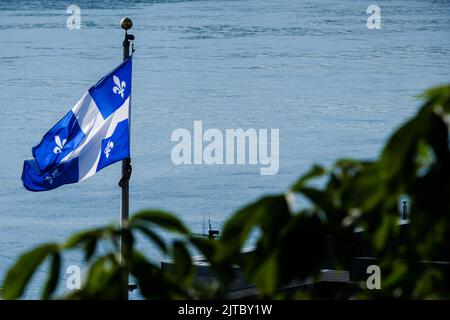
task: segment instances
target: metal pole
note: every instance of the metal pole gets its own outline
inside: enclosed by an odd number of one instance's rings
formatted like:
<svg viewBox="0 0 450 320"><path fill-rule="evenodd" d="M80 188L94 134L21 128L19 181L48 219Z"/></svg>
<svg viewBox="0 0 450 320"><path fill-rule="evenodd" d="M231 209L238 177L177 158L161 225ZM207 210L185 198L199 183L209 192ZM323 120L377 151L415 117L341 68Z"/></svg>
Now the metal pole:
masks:
<svg viewBox="0 0 450 320"><path fill-rule="evenodd" d="M122 161L122 176L119 185L121 188L121 214L120 225L121 229L127 225L129 216L129 181L131 174L131 156ZM128 30L131 29L133 23L130 18L125 18L121 20L121 26L125 31L125 38L123 42L123 60L125 61L130 55L130 42L135 39L133 35L128 34ZM128 269L124 277L124 289L123 298L128 300L129 284L129 280ZM125 241L123 233L120 240L121 263L124 263L123 259L125 251ZM131 109L131 97L130 95L129 118L129 129L130 131Z"/></svg>
<svg viewBox="0 0 450 320"><path fill-rule="evenodd" d="M408 219L407 208L407 201L403 200L405 201L402 201L402 220L404 220Z"/></svg>

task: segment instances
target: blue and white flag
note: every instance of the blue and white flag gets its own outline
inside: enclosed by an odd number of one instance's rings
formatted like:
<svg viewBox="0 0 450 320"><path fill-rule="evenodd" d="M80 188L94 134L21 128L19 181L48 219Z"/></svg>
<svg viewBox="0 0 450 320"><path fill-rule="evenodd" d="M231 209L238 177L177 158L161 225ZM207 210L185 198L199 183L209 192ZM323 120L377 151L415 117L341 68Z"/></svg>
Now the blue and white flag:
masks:
<svg viewBox="0 0 450 320"><path fill-rule="evenodd" d="M131 56L110 73L101 79L97 84L90 88L68 113L46 133L40 143L32 148L33 159L25 160L23 168L22 179L25 188L31 191L42 191L54 189L64 184L75 183L91 176L106 166L129 157L130 153L129 132L129 113L131 94L132 64Z"/></svg>

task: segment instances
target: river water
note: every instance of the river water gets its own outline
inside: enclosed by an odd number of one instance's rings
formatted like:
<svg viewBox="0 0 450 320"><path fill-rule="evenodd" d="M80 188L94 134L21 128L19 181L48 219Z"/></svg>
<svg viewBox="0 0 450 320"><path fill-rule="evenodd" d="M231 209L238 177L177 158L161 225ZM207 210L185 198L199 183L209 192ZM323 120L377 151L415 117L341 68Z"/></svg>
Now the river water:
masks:
<svg viewBox="0 0 450 320"><path fill-rule="evenodd" d="M23 160L31 156L31 147L38 143L45 132L65 114L89 87L121 61L123 32L118 26L121 17L128 16L135 22L132 31L136 38L133 75L132 150L133 173L130 190L131 212L146 208L160 208L174 212L195 232L202 232L205 220L211 219L213 227L220 228L227 217L240 206L265 194L284 191L314 163L328 164L338 157L374 158L393 129L415 112L421 103L416 97L423 89L450 81L450 1L396 0L388 1L266 0L219 1L74 1L81 8L81 29L69 30L66 26L68 1L0 1L0 147L0 276L20 253L38 243L62 240L74 231L118 221L120 164L113 165L82 183L64 186L50 192L32 193L23 189L20 178ZM277 175L261 176L258 165L175 166L171 160L171 151L175 143L170 140L171 133L178 128L193 130L194 120L201 120L204 128L280 129L280 167ZM376 3L381 9L381 30L368 30L366 7ZM37 297L40 282L45 276L47 267L43 265L26 296ZM75 254L67 257L66 264L80 264L80 257ZM153 248L142 245L156 260L162 258Z"/></svg>

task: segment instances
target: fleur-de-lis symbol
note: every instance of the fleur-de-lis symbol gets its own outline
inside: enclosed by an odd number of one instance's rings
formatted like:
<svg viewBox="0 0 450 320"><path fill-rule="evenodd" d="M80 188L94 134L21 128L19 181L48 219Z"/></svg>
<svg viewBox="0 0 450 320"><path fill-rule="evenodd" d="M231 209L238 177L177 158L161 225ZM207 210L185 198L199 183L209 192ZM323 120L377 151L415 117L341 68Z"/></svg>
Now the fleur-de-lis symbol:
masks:
<svg viewBox="0 0 450 320"><path fill-rule="evenodd" d="M114 143L110 140L109 140L104 150L105 155L108 160L109 156L109 155L114 146Z"/></svg>
<svg viewBox="0 0 450 320"><path fill-rule="evenodd" d="M126 85L125 81L120 81L120 79L116 76L114 74L113 79L113 80L116 85L116 86L113 87L113 92L117 94L120 94L123 99L124 95L124 92Z"/></svg>
<svg viewBox="0 0 450 320"><path fill-rule="evenodd" d="M52 173L45 178L46 182L47 180L49 184L52 185L55 178L60 174L58 170L59 169L55 169Z"/></svg>
<svg viewBox="0 0 450 320"><path fill-rule="evenodd" d="M58 154L62 152L62 149L65 144L66 144L67 140L68 139L63 139L62 142L59 136L55 136L55 142L57 146L53 149L53 152L56 154Z"/></svg>

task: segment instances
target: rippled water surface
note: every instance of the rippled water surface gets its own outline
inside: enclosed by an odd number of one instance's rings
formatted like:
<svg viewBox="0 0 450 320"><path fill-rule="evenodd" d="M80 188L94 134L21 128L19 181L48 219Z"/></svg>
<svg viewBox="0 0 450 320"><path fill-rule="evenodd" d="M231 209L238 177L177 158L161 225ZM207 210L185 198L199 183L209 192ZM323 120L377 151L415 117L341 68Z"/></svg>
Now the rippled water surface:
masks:
<svg viewBox="0 0 450 320"><path fill-rule="evenodd" d="M122 31L117 27L121 17L128 16L134 20L133 32L136 37L133 92L132 154L134 169L131 184L131 211L149 207L166 209L175 212L196 232L201 232L204 219L211 219L214 226L219 227L230 213L243 204L264 194L283 191L314 162L328 163L339 157L374 158L384 141L396 126L414 113L420 102L414 97L425 88L449 81L450 67L450 1L375 1L381 7L382 30L368 30L366 9L373 1L278 0L218 1L80 1L73 1L81 8L82 30L67 30L66 1L0 1L0 147L0 272L1 276L19 253L37 243L60 240L77 230L118 221L120 165L114 165L82 183L62 187L51 192L31 193L22 188L20 178L23 160L31 156L31 148L54 123L65 114L89 87L121 61ZM204 128L280 128L280 170L276 176L259 176L259 166L174 166L170 159L172 131L177 128L193 129L193 120L202 120ZM46 274L43 266L27 296L36 297L37 282ZM79 256L69 256L67 263L79 263ZM152 248L144 246L157 259L161 258Z"/></svg>

